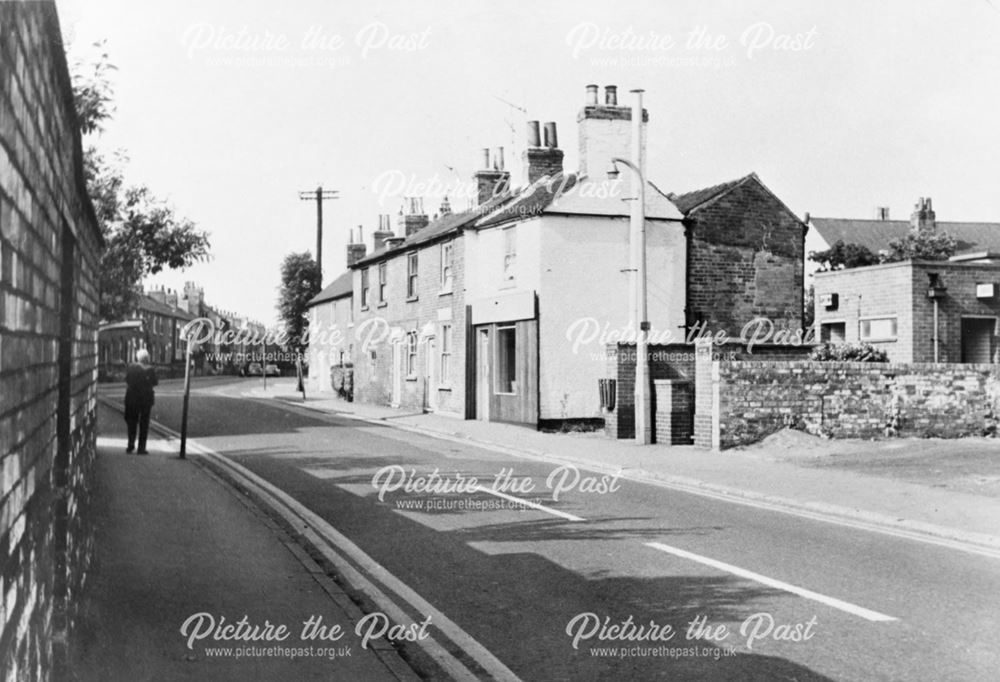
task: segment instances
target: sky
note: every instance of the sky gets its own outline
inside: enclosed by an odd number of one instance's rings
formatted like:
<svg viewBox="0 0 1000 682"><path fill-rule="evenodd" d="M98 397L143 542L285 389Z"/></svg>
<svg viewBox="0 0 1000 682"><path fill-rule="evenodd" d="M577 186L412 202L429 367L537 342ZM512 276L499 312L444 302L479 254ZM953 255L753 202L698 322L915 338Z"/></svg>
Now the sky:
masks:
<svg viewBox="0 0 1000 682"><path fill-rule="evenodd" d="M103 39L113 65L116 113L95 143L103 150L126 150L128 182L144 184L211 235L213 259L183 271L162 273L146 283L181 289L185 280L199 283L211 305L269 323L275 320L281 261L290 252L315 251L316 202L299 200L299 192L322 186L339 194L324 205L323 284L344 270L349 231L363 225L367 243L381 213L398 214L404 196L424 194L427 213L435 213L445 192L460 210L483 148L504 146L508 169L519 179L526 120L556 121L567 170L577 168L577 119L587 84L618 85L620 103L628 103L628 90L642 88L649 113L647 158L649 179L665 191L685 192L755 173L796 215L873 218L876 206L888 206L893 219L907 219L918 197L932 197L938 220L1000 221L1000 0L915 0L813 2L798 0L641 1L423 0L377 2L238 0L56 0L71 59L94 57L93 42Z"/></svg>

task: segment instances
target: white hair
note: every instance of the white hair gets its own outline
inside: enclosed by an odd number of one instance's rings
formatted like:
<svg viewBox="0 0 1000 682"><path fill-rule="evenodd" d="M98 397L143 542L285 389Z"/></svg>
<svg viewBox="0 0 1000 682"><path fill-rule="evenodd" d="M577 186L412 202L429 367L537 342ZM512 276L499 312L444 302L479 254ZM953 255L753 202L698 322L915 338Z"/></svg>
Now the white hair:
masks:
<svg viewBox="0 0 1000 682"><path fill-rule="evenodd" d="M136 354L136 361L143 364L148 363L150 358L149 352L145 349L139 349Z"/></svg>

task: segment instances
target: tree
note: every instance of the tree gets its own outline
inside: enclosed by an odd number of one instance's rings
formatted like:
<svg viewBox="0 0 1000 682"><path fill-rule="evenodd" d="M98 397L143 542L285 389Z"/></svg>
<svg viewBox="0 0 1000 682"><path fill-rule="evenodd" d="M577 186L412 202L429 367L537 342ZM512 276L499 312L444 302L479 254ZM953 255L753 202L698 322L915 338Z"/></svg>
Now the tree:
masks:
<svg viewBox="0 0 1000 682"><path fill-rule="evenodd" d="M280 317L284 324L289 349L302 353L306 346L304 335L308 327L307 304L321 289L321 284L319 267L308 251L303 253L292 253L286 256L281 266L281 282L278 306Z"/></svg>
<svg viewBox="0 0 1000 682"><path fill-rule="evenodd" d="M927 260L946 260L954 254L957 248L957 243L955 239L945 232L931 228L915 229L910 231L905 237L889 241L889 253L886 258L886 262L896 262L910 259Z"/></svg>
<svg viewBox="0 0 1000 682"><path fill-rule="evenodd" d="M881 263L879 256L863 245L851 243L845 244L843 240L838 240L827 250L816 252L810 252L809 259L820 264L820 271L828 271L853 268Z"/></svg>
<svg viewBox="0 0 1000 682"><path fill-rule="evenodd" d="M92 143L84 148L84 171L88 189L106 246L100 266L100 316L107 320L122 319L134 311L143 278L168 268L177 270L209 257L209 240L206 232L198 230L193 222L177 215L172 207L157 198L147 186L125 184L123 168L128 159L121 150L115 152L110 162ZM73 68L73 93L81 135L99 135L114 112L113 95L109 74L116 68L109 63L107 53L103 51L93 64L88 65L78 60ZM103 49L103 42L94 46Z"/></svg>

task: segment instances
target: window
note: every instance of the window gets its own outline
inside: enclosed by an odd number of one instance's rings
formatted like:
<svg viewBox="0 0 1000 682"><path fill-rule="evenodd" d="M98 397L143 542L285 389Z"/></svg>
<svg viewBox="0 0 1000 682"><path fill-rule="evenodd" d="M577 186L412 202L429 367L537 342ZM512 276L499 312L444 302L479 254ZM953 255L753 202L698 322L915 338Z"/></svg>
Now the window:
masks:
<svg viewBox="0 0 1000 682"><path fill-rule="evenodd" d="M452 324L443 324L441 327L440 350L440 373L439 383L447 385L451 383L450 368L452 349Z"/></svg>
<svg viewBox="0 0 1000 682"><path fill-rule="evenodd" d="M517 392L516 371L516 327L502 327L497 329L497 348L496 393L513 394Z"/></svg>
<svg viewBox="0 0 1000 682"><path fill-rule="evenodd" d="M453 287L453 255L454 245L451 241L441 245L441 288L442 292L451 292Z"/></svg>
<svg viewBox="0 0 1000 682"><path fill-rule="evenodd" d="M386 300L387 274L387 262L381 262L378 266L378 301L383 304Z"/></svg>
<svg viewBox="0 0 1000 682"><path fill-rule="evenodd" d="M370 350L369 355L369 359L370 381L375 382L377 379L377 354L375 350Z"/></svg>
<svg viewBox="0 0 1000 682"><path fill-rule="evenodd" d="M504 251L503 274L504 280L512 280L515 278L516 252L516 227L505 228L503 233L504 241Z"/></svg>
<svg viewBox="0 0 1000 682"><path fill-rule="evenodd" d="M407 259L407 299L416 299L418 295L418 252L413 252L408 254Z"/></svg>
<svg viewBox="0 0 1000 682"><path fill-rule="evenodd" d="M360 301L362 309L367 309L369 305L369 269L362 269L361 276L361 296Z"/></svg>
<svg viewBox="0 0 1000 682"><path fill-rule="evenodd" d="M827 323L822 323L820 329L820 341L824 343L839 344L844 343L846 338L846 324L843 322L831 322Z"/></svg>
<svg viewBox="0 0 1000 682"><path fill-rule="evenodd" d="M880 340L894 340L897 336L897 321L896 317L886 317L861 320L860 325L860 338L863 341Z"/></svg>
<svg viewBox="0 0 1000 682"><path fill-rule="evenodd" d="M417 331L412 331L407 334L406 343L406 374L408 378L415 378L417 373L417 358L418 336Z"/></svg>

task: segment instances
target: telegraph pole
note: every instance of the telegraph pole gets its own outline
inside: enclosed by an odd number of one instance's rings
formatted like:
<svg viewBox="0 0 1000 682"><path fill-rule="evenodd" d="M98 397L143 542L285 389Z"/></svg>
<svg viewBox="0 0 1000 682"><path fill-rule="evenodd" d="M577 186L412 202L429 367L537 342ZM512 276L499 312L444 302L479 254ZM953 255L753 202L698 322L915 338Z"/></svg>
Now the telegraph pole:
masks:
<svg viewBox="0 0 1000 682"><path fill-rule="evenodd" d="M338 191L332 190L324 190L320 184L315 190L299 192L300 200L309 201L315 201L317 208L317 226L316 249L315 256L319 273L320 284L322 285L322 241L323 219L322 207L325 200L332 200L337 198Z"/></svg>

